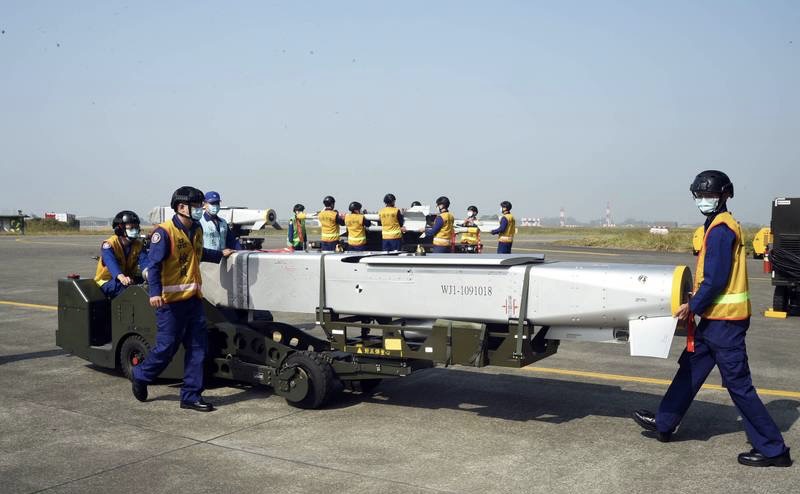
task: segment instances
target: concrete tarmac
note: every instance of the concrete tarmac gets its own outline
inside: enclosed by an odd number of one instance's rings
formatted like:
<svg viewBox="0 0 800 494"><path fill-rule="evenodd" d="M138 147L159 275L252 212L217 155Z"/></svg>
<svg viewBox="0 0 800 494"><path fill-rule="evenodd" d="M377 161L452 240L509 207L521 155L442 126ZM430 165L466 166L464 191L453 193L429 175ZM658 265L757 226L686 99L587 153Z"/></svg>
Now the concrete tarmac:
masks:
<svg viewBox="0 0 800 494"><path fill-rule="evenodd" d="M129 383L120 374L99 369L55 347L57 279L71 273L92 277L102 236L0 237L0 493L53 492L329 493L333 492L576 493L795 493L800 491L800 467L759 469L737 465L736 454L750 449L739 417L714 370L708 380L711 387L700 392L671 444L660 444L629 419L635 408L656 408L675 370L684 339L676 337L668 360L629 357L626 345L563 343L556 355L523 369L450 367L425 370L403 379L385 381L371 394L343 394L323 410L306 411L292 408L268 389L216 382L204 395L219 408L208 415L178 408L179 381L163 381L150 387L151 400L142 404L132 398ZM760 314L771 304L772 288L758 261L748 261L754 313L747 341L754 382L789 446L800 446L800 363L800 318L766 319ZM516 241L514 252L544 252L549 260L695 265L691 255L555 247L531 236ZM275 314L276 319L298 324L312 322L313 318ZM268 237L268 247L282 247L283 238Z"/></svg>

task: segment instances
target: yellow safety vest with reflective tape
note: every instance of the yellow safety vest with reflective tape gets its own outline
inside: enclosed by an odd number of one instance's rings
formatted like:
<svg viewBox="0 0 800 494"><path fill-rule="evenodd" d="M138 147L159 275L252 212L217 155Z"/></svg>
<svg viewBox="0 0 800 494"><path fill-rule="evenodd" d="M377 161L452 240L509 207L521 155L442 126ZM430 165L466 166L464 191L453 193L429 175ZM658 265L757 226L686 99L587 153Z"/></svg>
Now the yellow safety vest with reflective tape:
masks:
<svg viewBox="0 0 800 494"><path fill-rule="evenodd" d="M718 214L709 226L705 233L702 246L698 256L695 278L694 291L698 290L704 278L704 267L708 236L712 229L723 224L732 230L736 236L734 247L733 262L730 277L725 287L704 313L703 318L715 320L740 320L747 319L751 314L751 306L749 294L749 287L746 266L746 256L742 230L740 225L728 211Z"/></svg>
<svg viewBox="0 0 800 494"><path fill-rule="evenodd" d="M159 225L168 234L171 248L169 256L163 260L161 271L162 297L167 304L202 296L200 267L203 251L203 237L201 228L195 228L193 238L189 239L186 233L175 225L174 221L170 220Z"/></svg>
<svg viewBox="0 0 800 494"><path fill-rule="evenodd" d="M454 239L454 216L448 211L444 211L439 215L443 222L441 229L436 234L433 239L433 244L436 246L452 246Z"/></svg>
<svg viewBox="0 0 800 494"><path fill-rule="evenodd" d="M325 242L334 242L339 240L340 236L339 226L337 220L338 212L334 210L323 210L318 213L318 218L321 228L321 240Z"/></svg>
<svg viewBox="0 0 800 494"><path fill-rule="evenodd" d="M104 248L107 243L112 250L119 266L123 274L129 277L134 276L138 270L138 259L144 244L139 240L132 240L130 251L126 258L124 254L124 248L119 236L113 235L103 242L101 248ZM106 283L111 280L112 276L110 271L103 261L101 256L98 262L94 279L97 282L98 286L102 286Z"/></svg>
<svg viewBox="0 0 800 494"><path fill-rule="evenodd" d="M513 243L514 234L516 230L514 217L511 213L507 213L502 215L507 219L507 225L506 229L502 232L500 234L498 241L504 243Z"/></svg>
<svg viewBox="0 0 800 494"><path fill-rule="evenodd" d="M480 243L480 232L479 228L473 225L466 226L467 230L461 234L460 242L463 244L472 245L476 245Z"/></svg>
<svg viewBox="0 0 800 494"><path fill-rule="evenodd" d="M359 246L366 245L367 241L366 234L366 229L364 225L364 214L348 213L345 217L345 224L348 234L348 244L352 246Z"/></svg>
<svg viewBox="0 0 800 494"><path fill-rule="evenodd" d="M379 216L382 228L382 238L387 240L402 239L402 234L401 226L397 217L399 210L394 207L388 206L383 208L379 212Z"/></svg>

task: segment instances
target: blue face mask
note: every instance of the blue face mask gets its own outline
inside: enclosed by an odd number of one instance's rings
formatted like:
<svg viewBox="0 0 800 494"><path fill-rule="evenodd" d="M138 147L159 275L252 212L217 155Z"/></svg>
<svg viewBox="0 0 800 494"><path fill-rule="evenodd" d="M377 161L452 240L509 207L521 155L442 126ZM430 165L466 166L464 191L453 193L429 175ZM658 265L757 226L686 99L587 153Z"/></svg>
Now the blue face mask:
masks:
<svg viewBox="0 0 800 494"><path fill-rule="evenodd" d="M705 215L709 215L713 213L717 210L719 202L719 198L701 197L703 198L695 198L696 205L701 212Z"/></svg>
<svg viewBox="0 0 800 494"><path fill-rule="evenodd" d="M217 215L220 209L220 205L218 204L209 204L208 207L207 211L208 211L210 215L215 216Z"/></svg>
<svg viewBox="0 0 800 494"><path fill-rule="evenodd" d="M204 208L197 208L191 207L191 216L193 220L198 221L202 218L204 212Z"/></svg>
<svg viewBox="0 0 800 494"><path fill-rule="evenodd" d="M131 239L138 238L139 236L140 230L137 228L129 228L131 229L126 229L126 236Z"/></svg>

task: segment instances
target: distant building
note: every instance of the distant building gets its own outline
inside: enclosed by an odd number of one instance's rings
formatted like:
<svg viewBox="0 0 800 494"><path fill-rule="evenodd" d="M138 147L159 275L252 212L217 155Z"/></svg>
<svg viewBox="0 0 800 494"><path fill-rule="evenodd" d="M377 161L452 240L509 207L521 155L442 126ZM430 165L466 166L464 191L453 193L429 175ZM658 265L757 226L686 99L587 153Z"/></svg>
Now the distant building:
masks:
<svg viewBox="0 0 800 494"><path fill-rule="evenodd" d="M73 224L76 220L75 214L64 212L65 213L48 212L44 212L44 219L53 219L60 222Z"/></svg>
<svg viewBox="0 0 800 494"><path fill-rule="evenodd" d="M89 217L79 217L81 229L90 230L110 230L112 227L112 218L97 217L93 217L89 216Z"/></svg>

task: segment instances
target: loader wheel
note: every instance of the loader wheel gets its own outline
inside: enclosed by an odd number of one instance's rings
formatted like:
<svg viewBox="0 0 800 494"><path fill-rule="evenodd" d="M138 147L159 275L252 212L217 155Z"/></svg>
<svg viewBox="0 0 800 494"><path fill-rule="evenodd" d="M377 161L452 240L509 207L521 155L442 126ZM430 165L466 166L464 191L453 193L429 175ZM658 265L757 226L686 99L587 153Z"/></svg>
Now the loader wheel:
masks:
<svg viewBox="0 0 800 494"><path fill-rule="evenodd" d="M304 409L315 409L321 407L336 390L336 378L330 365L319 353L302 351L293 353L286 359L284 369L294 369L294 374L289 380L290 391L284 397L291 406Z"/></svg>
<svg viewBox="0 0 800 494"><path fill-rule="evenodd" d="M133 368L141 364L149 352L149 347L146 341L140 335L132 335L125 339L120 349L120 366L122 371L126 378L130 379L132 376Z"/></svg>
<svg viewBox="0 0 800 494"><path fill-rule="evenodd" d="M786 312L788 305L788 291L786 286L776 286L773 297L773 303L772 310L778 312Z"/></svg>

